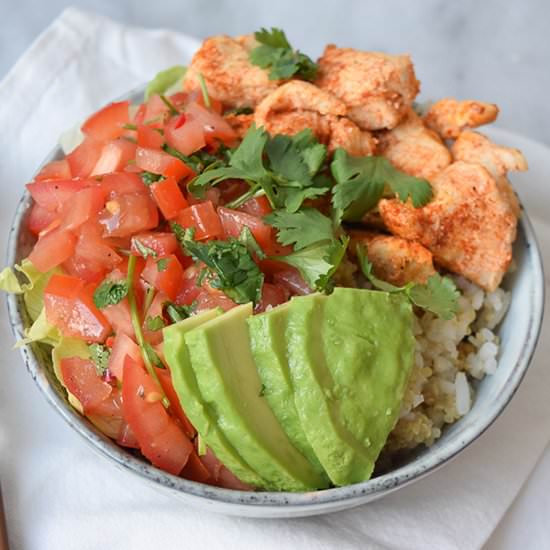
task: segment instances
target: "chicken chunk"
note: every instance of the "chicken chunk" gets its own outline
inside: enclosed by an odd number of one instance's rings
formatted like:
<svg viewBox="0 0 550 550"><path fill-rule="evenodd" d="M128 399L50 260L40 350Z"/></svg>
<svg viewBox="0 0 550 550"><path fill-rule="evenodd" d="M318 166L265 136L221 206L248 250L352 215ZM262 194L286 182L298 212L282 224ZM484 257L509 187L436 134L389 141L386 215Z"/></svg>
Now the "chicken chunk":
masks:
<svg viewBox="0 0 550 550"><path fill-rule="evenodd" d="M445 98L432 105L426 114L424 118L426 125L435 131L444 139L452 139L457 138L461 131L467 128L474 128L492 122L497 118L499 110L495 104L487 103L471 100L459 101L453 98Z"/></svg>
<svg viewBox="0 0 550 550"><path fill-rule="evenodd" d="M357 244L363 244L367 245L367 255L373 266L374 274L381 279L397 286L403 286L410 282L425 283L432 276L436 274L433 264L432 253L419 243L393 236L358 230L354 230L349 233L351 237L350 250L355 255Z"/></svg>
<svg viewBox="0 0 550 550"><path fill-rule="evenodd" d="M200 88L199 74L203 75L209 94L229 107L254 107L271 92L276 89L280 82L269 80L268 73L250 62L248 48L250 44L245 41L246 37L242 37L238 40L222 35L207 38L194 56L184 79L184 92Z"/></svg>
<svg viewBox="0 0 550 550"><path fill-rule="evenodd" d="M392 129L396 126L411 105L419 90L419 83L416 78L410 57L406 55L394 56L376 52L364 52L349 48L339 48L333 45L328 45L319 61L319 74L316 83L319 87L330 92L340 98L348 106L348 117L364 130Z"/></svg>
<svg viewBox="0 0 550 550"><path fill-rule="evenodd" d="M330 151L340 147L346 149L352 156L363 156L372 154L375 148L376 143L372 135L368 132L362 131L350 120L344 117L346 110L345 104L334 96L309 83L301 81L291 81L278 88L263 100L255 111L254 120L257 127L264 127L270 134L282 134L293 135L307 128L311 129L319 141L327 145Z"/></svg>
<svg viewBox="0 0 550 550"><path fill-rule="evenodd" d="M243 139L254 120L254 114L239 114L229 113L224 115L224 117L227 122L235 132L239 139Z"/></svg>
<svg viewBox="0 0 550 550"><path fill-rule="evenodd" d="M410 175L431 180L451 163L451 154L438 135L423 124L422 120L414 111L410 110L405 119L396 127L382 136L380 144L379 151L394 164L397 168Z"/></svg>
<svg viewBox="0 0 550 550"><path fill-rule="evenodd" d="M516 237L517 219L508 201L504 199L494 179L486 169L479 165L460 161L452 164L433 180L434 198L426 206L415 209L412 205L393 199L380 201L379 208L384 222L392 233L406 239L419 242L433 253L435 262L453 272L463 275L486 290L493 291L498 287L512 259L512 244Z"/></svg>
<svg viewBox="0 0 550 550"><path fill-rule="evenodd" d="M526 159L518 149L502 146L493 143L485 136L477 132L469 131L464 131L459 134L451 149L452 154L454 159L482 165L496 178L504 176L510 171L526 171L528 168Z"/></svg>

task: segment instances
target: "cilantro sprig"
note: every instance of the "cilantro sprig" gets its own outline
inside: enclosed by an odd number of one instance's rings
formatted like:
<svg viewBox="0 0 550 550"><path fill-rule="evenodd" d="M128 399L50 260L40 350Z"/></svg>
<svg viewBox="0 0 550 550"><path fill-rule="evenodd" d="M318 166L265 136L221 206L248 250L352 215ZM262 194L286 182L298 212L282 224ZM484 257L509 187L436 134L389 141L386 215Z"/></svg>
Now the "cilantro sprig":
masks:
<svg viewBox="0 0 550 550"><path fill-rule="evenodd" d="M428 203L432 197L432 188L427 180L408 175L398 170L385 158L380 156L360 157L352 157L343 149L339 148L335 152L331 167L331 171L336 183L333 189L333 195L332 202L339 218L349 221L359 221L363 215L374 207L382 197L387 184L390 191L398 196L401 201L405 202L410 198L414 207L419 207Z"/></svg>
<svg viewBox="0 0 550 550"><path fill-rule="evenodd" d="M367 254L366 247L359 245L357 249L359 264L364 275L376 289L392 293L403 293L414 305L431 312L443 319L448 320L453 318L456 314L458 310L458 299L460 294L451 278L442 276L439 274L432 275L425 284L411 282L402 287L399 287L378 279L374 274L373 269L373 265L369 260Z"/></svg>
<svg viewBox="0 0 550 550"><path fill-rule="evenodd" d="M93 296L94 303L100 310L110 305L116 305L125 298L128 293L128 285L126 281L122 280L115 281L111 280L105 280L102 284L97 287Z"/></svg>
<svg viewBox="0 0 550 550"><path fill-rule="evenodd" d="M211 287L221 290L238 305L252 301L255 305L260 301L264 276L251 255L258 250L257 245L251 246L251 234L239 239L230 238L226 241L213 240L206 243L194 241L194 230L184 230L178 223L173 223L172 228L185 253L198 262L202 262L206 267L205 275Z"/></svg>
<svg viewBox="0 0 550 550"><path fill-rule="evenodd" d="M249 55L250 61L261 68L270 70L269 75L269 80L288 79L294 76L301 79L311 81L315 79L318 71L318 65L312 61L309 57L298 50L294 50L290 44L285 34L281 29L273 28L270 30L263 28L254 34L257 41L260 45L253 49Z"/></svg>
<svg viewBox="0 0 550 550"><path fill-rule="evenodd" d="M106 373L111 352L109 348L103 344L95 343L91 343L88 347L91 359L95 365L98 375L102 376Z"/></svg>

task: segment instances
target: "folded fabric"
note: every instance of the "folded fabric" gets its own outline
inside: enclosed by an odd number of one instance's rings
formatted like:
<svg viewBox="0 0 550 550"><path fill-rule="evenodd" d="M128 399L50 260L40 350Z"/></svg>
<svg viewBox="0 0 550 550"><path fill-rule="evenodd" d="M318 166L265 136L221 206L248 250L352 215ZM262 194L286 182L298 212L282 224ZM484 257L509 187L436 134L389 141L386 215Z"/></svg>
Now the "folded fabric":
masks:
<svg viewBox="0 0 550 550"><path fill-rule="evenodd" d="M534 362L514 400L492 428L451 463L430 476L379 501L348 511L322 517L291 520L256 520L219 516L183 505L174 497L155 491L140 479L120 470L96 454L49 408L33 383L13 345L5 310L1 312L0 337L4 352L0 362L0 473L13 549L179 548L197 546L204 548L341 548L449 549L481 547L505 513L550 439L550 402L547 395L550 379L544 360L550 353L549 342L542 341ZM82 120L87 114L151 78L158 70L174 64L188 62L199 42L176 33L127 27L96 15L69 8L39 38L0 84L0 151L0 172L3 198L0 204L0 222L5 236L22 189L63 130ZM514 179L535 222L546 259L550 259L550 225L543 221L550 195L547 185L550 172L545 166L546 148L499 131L495 136L530 153L531 173Z"/></svg>

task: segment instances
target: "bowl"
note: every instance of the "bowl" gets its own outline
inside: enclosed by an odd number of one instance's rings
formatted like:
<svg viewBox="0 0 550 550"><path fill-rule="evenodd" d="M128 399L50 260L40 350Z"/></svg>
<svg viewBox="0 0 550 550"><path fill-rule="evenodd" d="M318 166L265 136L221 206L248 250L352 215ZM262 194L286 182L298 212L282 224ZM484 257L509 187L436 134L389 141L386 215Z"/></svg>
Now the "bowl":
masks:
<svg viewBox="0 0 550 550"><path fill-rule="evenodd" d="M531 361L542 324L544 301L544 282L540 252L529 218L523 209L513 253L518 268L505 279L504 287L513 291L509 310L497 330L502 342L496 374L488 375L478 383L473 406L469 413L445 429L441 437L430 447L417 450L395 469L364 482L348 486L306 493L233 491L190 481L161 471L130 451L124 449L105 436L69 405L63 388L55 377L47 347L40 344L32 344L21 348L23 359L29 372L46 399L73 429L88 442L91 447L114 465L138 476L151 485L192 505L211 511L232 515L267 518L298 517L330 513L357 506L382 497L424 477L448 462L480 436L502 412L515 393ZM9 235L7 264L12 265L21 261L30 251L35 239L26 228L25 222L32 200L26 191L18 205ZM15 337L21 339L29 319L21 296L9 295L7 299L10 323ZM45 159L45 163L62 157L62 150L58 147ZM129 94L126 98L136 101L142 101L143 89Z"/></svg>

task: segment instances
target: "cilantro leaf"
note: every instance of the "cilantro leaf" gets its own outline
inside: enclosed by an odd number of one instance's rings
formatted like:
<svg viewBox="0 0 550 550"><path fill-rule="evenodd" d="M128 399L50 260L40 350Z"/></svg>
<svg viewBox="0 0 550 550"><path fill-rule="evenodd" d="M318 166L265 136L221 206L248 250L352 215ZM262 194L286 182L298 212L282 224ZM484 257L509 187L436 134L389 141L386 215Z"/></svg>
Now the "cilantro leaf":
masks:
<svg viewBox="0 0 550 550"><path fill-rule="evenodd" d="M294 213L287 212L283 210L277 210L265 217L264 220L278 230L277 240L284 245L293 245L295 250L300 250L320 241L328 240L332 240L334 236L332 221L317 210L313 208L305 208Z"/></svg>
<svg viewBox="0 0 550 550"><path fill-rule="evenodd" d="M255 48L250 52L249 57L252 63L265 69L270 68L269 79L274 80L290 78L294 76L307 80L314 80L317 74L318 66L307 56L299 51L292 48L285 34L281 29L273 28L270 30L263 28L254 35L260 45Z"/></svg>
<svg viewBox="0 0 550 550"><path fill-rule="evenodd" d="M300 273L310 288L320 291L328 291L332 290L332 278L344 256L347 247L349 242L349 237L344 237L338 240L325 241L294 252L286 256L278 256L273 258L297 268Z"/></svg>
<svg viewBox="0 0 550 550"><path fill-rule="evenodd" d="M148 342L143 342L143 349L151 364L156 367L164 369L165 367L156 351Z"/></svg>
<svg viewBox="0 0 550 550"><path fill-rule="evenodd" d="M139 254L145 259L150 256L156 259L157 255L155 250L145 245L137 238L133 237L132 242Z"/></svg>
<svg viewBox="0 0 550 550"><path fill-rule="evenodd" d="M106 280L95 289L93 297L94 303L100 310L110 305L115 305L125 298L128 293L128 286L125 280L114 281L110 280Z"/></svg>
<svg viewBox="0 0 550 550"><path fill-rule="evenodd" d="M165 306L165 311L170 320L175 323L185 319L191 316L194 311L196 307L196 303L189 305L177 305L169 302Z"/></svg>
<svg viewBox="0 0 550 550"><path fill-rule="evenodd" d="M395 168L386 158L379 156L362 157L358 158L352 157L343 149L336 149L331 166L331 170L334 178L337 182L333 189L333 206L339 213L339 217L349 221L359 221L363 215L375 206L382 197L386 186L404 202L410 198L414 207L424 206L432 198L432 188L427 180L405 174Z"/></svg>
<svg viewBox="0 0 550 550"><path fill-rule="evenodd" d="M111 353L110 349L106 346L98 343L93 343L88 346L89 351L91 360L93 361L96 367L96 370L99 376L103 376L107 370L109 360Z"/></svg>
<svg viewBox="0 0 550 550"><path fill-rule="evenodd" d="M158 271L161 272L166 271L166 270L168 266L168 259L166 258L161 258L156 262L157 268Z"/></svg>
<svg viewBox="0 0 550 550"><path fill-rule="evenodd" d="M196 152L189 156L185 155L176 149L165 144L161 147L165 152L177 158L192 168L195 173L200 174L206 170L214 167L226 165L228 160L227 155L229 150L225 147L220 145L215 155L203 150L196 151Z"/></svg>
<svg viewBox="0 0 550 550"><path fill-rule="evenodd" d="M264 276L258 266L254 261L247 245L234 238L226 241L210 241L206 243L197 242L192 239L193 232L186 231L177 224L173 224L177 237L187 254L193 257L194 261L199 261L205 264L208 270L208 280L211 287L221 290L230 298L238 304L251 302L258 303L260 299Z"/></svg>
<svg viewBox="0 0 550 550"><path fill-rule="evenodd" d="M147 317L145 321L145 325L148 331L156 331L161 329L165 327L165 322L163 318L159 315L158 315L154 317Z"/></svg>
<svg viewBox="0 0 550 550"><path fill-rule="evenodd" d="M244 226L241 231L238 240L245 245L248 251L252 254L256 255L257 258L261 260L267 258L264 252L256 240L252 232L248 226Z"/></svg>
<svg viewBox="0 0 550 550"><path fill-rule="evenodd" d="M144 99L147 100L154 94L163 94L172 86L182 79L187 70L186 67L177 65L158 73L148 84L145 91Z"/></svg>
<svg viewBox="0 0 550 550"><path fill-rule="evenodd" d="M140 176L142 180L145 185L149 186L156 182L163 180L165 177L159 174L152 173L152 172L145 171L140 174Z"/></svg>
<svg viewBox="0 0 550 550"><path fill-rule="evenodd" d="M376 289L392 293L403 292L414 305L431 312L437 316L445 320L452 319L456 314L458 310L458 299L460 295L452 279L448 277L444 277L437 273L429 278L425 284L411 282L401 288L381 280L376 277L373 272L373 264L368 260L365 246L357 246L357 252L359 263L364 275Z"/></svg>

